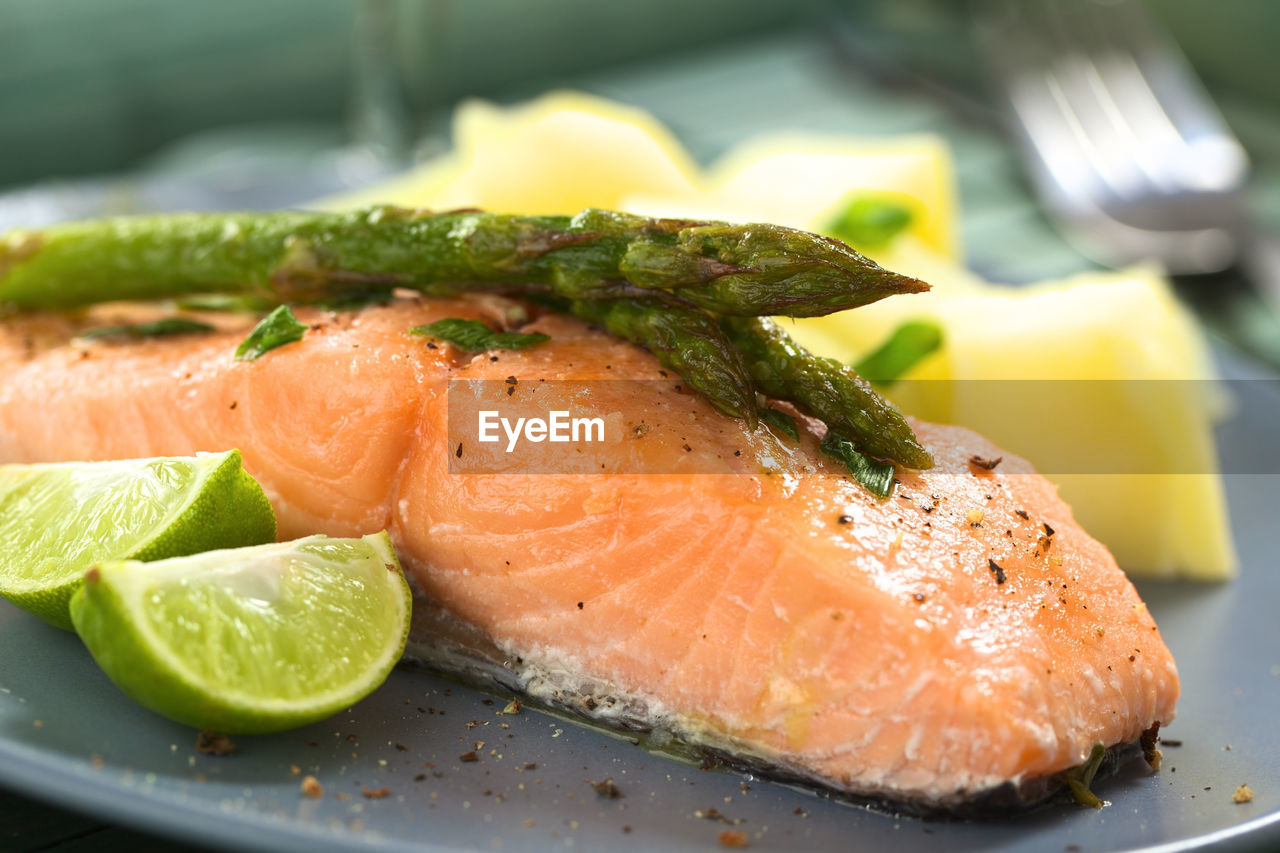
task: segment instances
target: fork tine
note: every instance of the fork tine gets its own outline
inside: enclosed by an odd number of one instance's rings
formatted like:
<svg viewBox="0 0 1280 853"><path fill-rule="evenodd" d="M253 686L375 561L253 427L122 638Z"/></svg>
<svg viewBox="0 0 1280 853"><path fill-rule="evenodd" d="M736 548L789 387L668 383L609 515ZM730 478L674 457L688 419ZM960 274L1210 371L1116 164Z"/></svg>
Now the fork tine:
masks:
<svg viewBox="0 0 1280 853"><path fill-rule="evenodd" d="M1156 256L1172 269L1211 271L1228 263L1235 252L1245 157L1178 53L1159 36L1136 0L1031 0L976 6L975 24L992 77L1006 97L1043 202L1085 252L1112 264Z"/></svg>
<svg viewBox="0 0 1280 853"><path fill-rule="evenodd" d="M1224 130L1225 121L1176 45L1158 38L1152 23L1138 2L1124 0L1109 4L1104 16L1101 4L1092 3L1095 20L1108 32L1110 43L1115 44L1117 34L1123 33L1125 43L1117 45L1112 55L1127 58L1116 77L1116 90L1126 83L1139 93L1137 100L1123 104L1134 114L1133 124L1141 130L1165 136L1150 141L1167 153L1169 171L1177 182L1189 189L1207 192L1220 192L1239 185L1248 169L1247 156L1236 139Z"/></svg>
<svg viewBox="0 0 1280 853"><path fill-rule="evenodd" d="M1030 149L1037 154L1036 166L1048 174L1049 181L1037 172L1042 189L1057 197L1093 194L1092 187L1106 182L1107 176L1100 172L1101 152L1095 150L1095 129L1084 125L1064 82L1066 75L1059 59L1070 52L1062 32L1049 17L1042 4L1011 1L1000 5L993 16L980 21L980 33L987 48L984 52L996 78L1002 82Z"/></svg>
<svg viewBox="0 0 1280 853"><path fill-rule="evenodd" d="M1088 137L1088 151L1094 166L1107 188L1121 203L1150 194L1152 182L1162 189L1173 189L1156 158L1150 157L1139 129L1127 118L1125 110L1117 101L1115 75L1110 73L1111 57L1123 56L1123 52L1106 47L1106 38L1115 30L1098 24L1098 4L1089 2L1049 2L1044 6L1050 25L1059 37L1059 48L1052 70L1067 100L1061 108L1071 110ZM1153 100L1146 105L1162 116ZM1139 96L1144 87L1137 87Z"/></svg>
<svg viewBox="0 0 1280 853"><path fill-rule="evenodd" d="M1197 198L1200 218L1234 226L1239 207L1216 196L1241 186L1246 168L1246 157L1173 44L1161 43L1137 0L1115 0L1105 4L1097 2L1084 3L1097 46L1094 51L1101 90L1114 106L1113 119L1122 124L1133 145L1131 155L1153 182L1154 193L1164 197ZM1142 227L1168 229L1186 221L1186 210L1175 204L1152 205L1141 190L1121 202L1122 219Z"/></svg>

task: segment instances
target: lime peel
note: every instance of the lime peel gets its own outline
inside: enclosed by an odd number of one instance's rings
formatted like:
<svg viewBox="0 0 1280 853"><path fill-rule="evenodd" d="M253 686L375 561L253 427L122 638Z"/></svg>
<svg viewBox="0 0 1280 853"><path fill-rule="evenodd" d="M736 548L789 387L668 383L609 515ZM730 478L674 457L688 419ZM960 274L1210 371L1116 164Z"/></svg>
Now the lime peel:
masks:
<svg viewBox="0 0 1280 853"><path fill-rule="evenodd" d="M82 581L84 570L94 562L119 559L154 560L214 549L271 542L275 537L275 518L270 503L257 482L243 469L239 450L201 454L195 456L99 462L0 466L0 535L8 546L0 565L0 595L57 627L72 629L66 605Z"/></svg>
<svg viewBox="0 0 1280 853"><path fill-rule="evenodd" d="M201 729L232 734L257 734L293 728L323 719L357 702L383 682L401 655L408 635L411 602L410 591L388 536L384 532L354 540L314 536L290 542L224 550L150 563L132 561L108 562L92 568L70 606L75 627L96 661L117 685L139 703L175 721Z"/></svg>

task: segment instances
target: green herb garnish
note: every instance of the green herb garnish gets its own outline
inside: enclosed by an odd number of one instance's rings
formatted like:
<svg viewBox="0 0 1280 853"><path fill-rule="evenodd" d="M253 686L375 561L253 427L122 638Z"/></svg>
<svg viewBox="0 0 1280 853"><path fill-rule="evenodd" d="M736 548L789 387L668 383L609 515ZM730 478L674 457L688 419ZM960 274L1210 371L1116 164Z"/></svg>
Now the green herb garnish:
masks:
<svg viewBox="0 0 1280 853"><path fill-rule="evenodd" d="M865 356L854 365L856 372L873 383L886 387L894 383L921 361L941 347L943 340L942 330L936 323L925 321L909 321L902 324L875 350Z"/></svg>
<svg viewBox="0 0 1280 853"><path fill-rule="evenodd" d="M113 338L126 338L135 339L194 333L202 333L212 331L213 327L207 324L183 318L166 318L139 324L108 325L91 328L79 333L78 337L86 339Z"/></svg>
<svg viewBox="0 0 1280 853"><path fill-rule="evenodd" d="M766 407L759 409L759 418L778 431L783 433L793 440L799 441L799 433L797 424L794 418L776 409Z"/></svg>
<svg viewBox="0 0 1280 853"><path fill-rule="evenodd" d="M825 229L828 234L849 243L865 247L878 248L886 245L910 225L913 218L912 211L903 205L880 196L859 194L850 200L843 209Z"/></svg>
<svg viewBox="0 0 1280 853"><path fill-rule="evenodd" d="M277 303L263 297L249 294L231 294L210 293L206 294L193 294L177 300L177 306L182 309L233 313L259 313L271 310Z"/></svg>
<svg viewBox="0 0 1280 853"><path fill-rule="evenodd" d="M234 358L238 361L250 361L255 360L267 352L283 345L301 340L308 327L296 319L287 305L280 305L258 323L242 343L237 347Z"/></svg>
<svg viewBox="0 0 1280 853"><path fill-rule="evenodd" d="M892 493L894 482L895 467L893 463L869 457L857 449L854 443L829 429L819 445L821 451L843 463L858 482L874 494L883 498L887 497Z"/></svg>
<svg viewBox="0 0 1280 853"><path fill-rule="evenodd" d="M1084 764L1064 772L1063 776L1074 797L1079 804L1094 808L1101 808L1104 803L1090 790L1090 786L1106 754L1106 750L1103 744L1099 742L1093 745L1090 755Z"/></svg>
<svg viewBox="0 0 1280 853"><path fill-rule="evenodd" d="M480 321L457 318L446 318L426 325L417 326L409 330L410 334L437 338L467 351L478 352L499 349L520 349L541 343L551 339L547 334L533 333L496 332Z"/></svg>
<svg viewBox="0 0 1280 853"><path fill-rule="evenodd" d="M342 294L332 298L313 303L319 307L335 312L359 310L372 305L387 305L395 298L392 292L385 290L376 290L372 291Z"/></svg>

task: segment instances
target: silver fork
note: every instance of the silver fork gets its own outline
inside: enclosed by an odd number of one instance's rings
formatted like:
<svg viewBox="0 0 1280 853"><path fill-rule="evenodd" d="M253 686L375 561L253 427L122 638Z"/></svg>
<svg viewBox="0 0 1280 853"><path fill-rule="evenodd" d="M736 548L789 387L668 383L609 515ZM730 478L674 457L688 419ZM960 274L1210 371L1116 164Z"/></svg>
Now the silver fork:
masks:
<svg viewBox="0 0 1280 853"><path fill-rule="evenodd" d="M1238 262L1247 238L1243 193L1248 171L1247 157L1174 43L1148 19L1138 0L989 0L974 7L979 42L990 73L1022 145L1041 199L1064 233L1082 253L1110 267L1156 258L1171 274L1210 273Z"/></svg>

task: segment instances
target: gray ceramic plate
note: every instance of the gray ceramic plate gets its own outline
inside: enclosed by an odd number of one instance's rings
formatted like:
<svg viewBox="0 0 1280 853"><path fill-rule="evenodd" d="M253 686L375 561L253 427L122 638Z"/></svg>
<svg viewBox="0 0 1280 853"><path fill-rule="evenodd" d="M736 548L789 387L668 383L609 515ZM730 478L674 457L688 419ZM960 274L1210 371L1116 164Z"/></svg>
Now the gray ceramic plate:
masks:
<svg viewBox="0 0 1280 853"><path fill-rule="evenodd" d="M1275 564L1280 475L1236 476L1226 483L1244 569L1239 580L1218 586L1144 584L1142 591L1179 663L1184 689L1177 721L1164 734L1183 743L1166 749L1165 770L1152 776L1137 761L1098 789L1112 805L1100 811L1061 805L1005 821L977 823L925 822L880 814L731 773L707 772L650 755L632 744L540 714L499 715L505 702L414 671L397 671L374 696L329 722L278 736L237 739L235 754L221 759L196 753L193 732L151 714L122 696L97 669L77 640L0 602L0 783L18 792L119 823L196 843L236 849L300 850L593 849L714 849L723 830L745 831L754 849L897 849L1107 850L1151 847L1175 851L1218 842L1240 847L1280 848L1280 635L1280 571ZM1259 383L1221 438L1226 469L1250 470L1245 460L1274 449L1280 394L1275 383ZM315 774L325 789L319 800L300 796L300 775ZM590 784L612 778L622 797L601 798ZM1257 793L1249 804L1233 804L1232 792L1245 782ZM362 790L388 794L367 799Z"/></svg>

